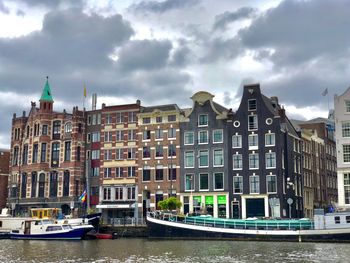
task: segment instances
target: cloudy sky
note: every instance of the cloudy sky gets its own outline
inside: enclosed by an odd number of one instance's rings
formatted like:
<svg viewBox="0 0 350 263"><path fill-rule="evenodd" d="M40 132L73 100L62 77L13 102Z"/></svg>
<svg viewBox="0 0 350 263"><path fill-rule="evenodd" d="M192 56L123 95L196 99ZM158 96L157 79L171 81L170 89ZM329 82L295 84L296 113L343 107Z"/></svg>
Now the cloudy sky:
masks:
<svg viewBox="0 0 350 263"><path fill-rule="evenodd" d="M294 118L308 119L320 116L326 117L328 110L327 96L320 95L327 87L331 108L334 93L341 94L350 84L350 66L349 62L350 48L350 2L346 0L307 0L303 1L257 0L139 0L0 0L0 148L9 147L11 119L13 113L21 114L23 110L29 111L31 101L38 101L47 75L49 76L56 110L66 109L70 112L74 105L82 106L83 87L86 82L89 103L92 91L98 93L98 105L105 104L133 103L139 98L144 106L176 102L181 107L191 106L190 96L196 91L205 90L214 94L217 102L235 110L239 105L243 84L259 82L265 95L278 97L287 110L288 115Z"/></svg>

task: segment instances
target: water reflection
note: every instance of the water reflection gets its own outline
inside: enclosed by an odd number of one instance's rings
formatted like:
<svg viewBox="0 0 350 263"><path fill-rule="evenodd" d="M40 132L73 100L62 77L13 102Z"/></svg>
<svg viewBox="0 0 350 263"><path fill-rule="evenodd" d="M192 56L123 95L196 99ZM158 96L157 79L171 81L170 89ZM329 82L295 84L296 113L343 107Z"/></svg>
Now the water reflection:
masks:
<svg viewBox="0 0 350 263"><path fill-rule="evenodd" d="M139 239L119 239L115 240L107 240L73 241L69 242L63 241L32 241L0 240L0 262L221 262L330 262L348 262L350 255L350 244L296 243L258 242L216 241L166 241Z"/></svg>

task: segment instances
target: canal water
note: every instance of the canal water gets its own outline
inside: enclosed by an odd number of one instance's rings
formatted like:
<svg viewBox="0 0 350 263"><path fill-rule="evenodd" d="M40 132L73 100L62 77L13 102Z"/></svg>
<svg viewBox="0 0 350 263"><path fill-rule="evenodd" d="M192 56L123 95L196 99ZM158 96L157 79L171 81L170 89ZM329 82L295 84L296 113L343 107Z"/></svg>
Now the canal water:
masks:
<svg viewBox="0 0 350 263"><path fill-rule="evenodd" d="M64 241L31 241L9 240L0 240L0 262L116 262L170 262L174 263L179 262L218 262L222 263L229 262L334 262L350 262L350 244L316 243L253 242L243 241L165 241L142 239L117 239L115 240Z"/></svg>

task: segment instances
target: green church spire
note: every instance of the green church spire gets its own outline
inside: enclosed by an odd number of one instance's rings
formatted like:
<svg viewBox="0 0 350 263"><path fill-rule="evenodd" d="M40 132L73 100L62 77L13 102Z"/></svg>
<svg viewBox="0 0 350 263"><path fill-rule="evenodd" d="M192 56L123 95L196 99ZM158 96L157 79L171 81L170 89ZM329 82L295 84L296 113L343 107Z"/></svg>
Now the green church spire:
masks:
<svg viewBox="0 0 350 263"><path fill-rule="evenodd" d="M44 101L53 102L52 94L51 91L50 86L48 80L48 76L46 82L46 83L41 96L40 101Z"/></svg>

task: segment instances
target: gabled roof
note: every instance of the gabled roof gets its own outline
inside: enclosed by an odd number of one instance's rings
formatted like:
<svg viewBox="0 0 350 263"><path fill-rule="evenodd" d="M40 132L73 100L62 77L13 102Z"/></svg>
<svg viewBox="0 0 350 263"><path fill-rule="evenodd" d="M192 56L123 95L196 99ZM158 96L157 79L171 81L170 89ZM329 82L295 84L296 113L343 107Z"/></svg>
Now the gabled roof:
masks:
<svg viewBox="0 0 350 263"><path fill-rule="evenodd" d="M48 76L47 79L41 96L40 101L44 101L53 102L52 94L51 91L50 86L48 80Z"/></svg>

